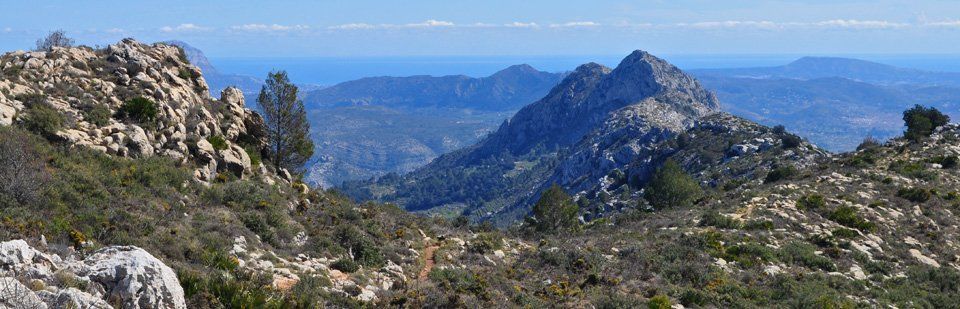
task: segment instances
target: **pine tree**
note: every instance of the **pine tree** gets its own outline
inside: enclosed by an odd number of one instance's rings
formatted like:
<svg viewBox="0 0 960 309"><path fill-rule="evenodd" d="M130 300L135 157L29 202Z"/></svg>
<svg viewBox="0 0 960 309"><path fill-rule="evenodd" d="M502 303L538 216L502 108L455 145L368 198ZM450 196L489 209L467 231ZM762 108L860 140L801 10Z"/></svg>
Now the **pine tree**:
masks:
<svg viewBox="0 0 960 309"><path fill-rule="evenodd" d="M263 112L267 128L267 135L269 142L269 158L273 166L277 169L283 168L295 173L301 172L303 166L312 155L314 150L312 141L309 136L309 123L306 117L306 112L302 101L298 99L298 87L291 83L285 71L276 71L269 74L257 100L258 105Z"/></svg>
<svg viewBox="0 0 960 309"><path fill-rule="evenodd" d="M543 232L555 232L568 230L577 226L578 222L577 215L579 208L573 201L571 197L558 185L554 184L548 189L542 193L540 198L533 208L533 212L536 223L537 230Z"/></svg>
<svg viewBox="0 0 960 309"><path fill-rule="evenodd" d="M907 138L916 141L926 137L930 136L937 127L942 126L949 123L950 118L935 108L931 107L926 107L919 105L915 105L914 107L903 112L903 119L908 130L903 134Z"/></svg>

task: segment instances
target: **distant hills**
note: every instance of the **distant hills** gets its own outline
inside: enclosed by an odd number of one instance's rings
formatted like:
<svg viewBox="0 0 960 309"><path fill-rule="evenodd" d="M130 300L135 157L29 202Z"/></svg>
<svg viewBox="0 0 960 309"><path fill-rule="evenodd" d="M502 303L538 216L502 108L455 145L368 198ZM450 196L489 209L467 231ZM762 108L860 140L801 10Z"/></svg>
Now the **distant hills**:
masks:
<svg viewBox="0 0 960 309"><path fill-rule="evenodd" d="M316 161L309 170L307 181L324 186L336 186L347 180L360 180L391 173L406 173L426 164L439 155L471 145L488 133L517 110L545 95L565 74L539 71L528 65L514 65L487 77L475 78L461 75L447 76L374 77L345 82L323 89L306 92L304 100L309 112L316 148Z"/></svg>
<svg viewBox="0 0 960 309"><path fill-rule="evenodd" d="M937 72L897 67L874 62L856 59L832 57L804 57L785 65L770 67L720 69L709 69L691 70L691 73L699 77L712 76L756 78L767 79L783 78L792 79L812 79L832 77L838 77L870 83L887 85L899 84L951 85L956 86L960 85L960 73L950 72Z"/></svg>
<svg viewBox="0 0 960 309"><path fill-rule="evenodd" d="M494 111L514 111L539 98L560 81L564 74L543 72L524 64L511 66L487 77L477 78L459 75L437 77L429 76L391 77L371 77L342 83L326 88L309 92L303 99L309 108L355 106L383 106L398 109L435 108L455 108Z"/></svg>
<svg viewBox="0 0 960 309"><path fill-rule="evenodd" d="M885 139L898 135L902 132L901 112L915 104L934 106L955 117L960 116L960 73L934 72L902 68L862 60L841 58L806 57L782 66L758 68L691 70L706 86L715 91L727 111L767 125L782 124L819 145L833 151L851 151L866 137Z"/></svg>

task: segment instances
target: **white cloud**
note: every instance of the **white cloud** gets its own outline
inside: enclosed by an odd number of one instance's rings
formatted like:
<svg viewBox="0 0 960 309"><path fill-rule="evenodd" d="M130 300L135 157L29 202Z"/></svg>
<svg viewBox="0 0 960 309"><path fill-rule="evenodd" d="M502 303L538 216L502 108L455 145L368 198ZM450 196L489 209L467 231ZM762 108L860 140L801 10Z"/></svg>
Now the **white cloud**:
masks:
<svg viewBox="0 0 960 309"><path fill-rule="evenodd" d="M864 29L886 29L901 28L909 26L911 24L893 22L880 20L869 20L837 19L835 20L831 20L814 23L812 24L815 26L837 28Z"/></svg>
<svg viewBox="0 0 960 309"><path fill-rule="evenodd" d="M933 22L924 23L923 25L929 27L953 28L960 28L960 20L951 20L947 21Z"/></svg>
<svg viewBox="0 0 960 309"><path fill-rule="evenodd" d="M292 31L307 30L311 27L304 25L295 25L289 26L285 25L273 24L269 25L265 24L243 24L245 25L234 26L230 29L241 31L259 32L270 31L275 31L279 32L286 31Z"/></svg>
<svg viewBox="0 0 960 309"><path fill-rule="evenodd" d="M489 23L478 22L478 23L471 24L466 27L479 28L493 28L498 27L498 25Z"/></svg>
<svg viewBox="0 0 960 309"><path fill-rule="evenodd" d="M3 27L3 32L7 32L8 33L13 31L13 29L9 27L5 27L4 29Z"/></svg>
<svg viewBox="0 0 960 309"><path fill-rule="evenodd" d="M550 27L553 28L562 28L583 27L593 27L600 26L600 24L595 22L589 21L576 21L574 22L569 22L561 24L551 24Z"/></svg>
<svg viewBox="0 0 960 309"><path fill-rule="evenodd" d="M185 23L174 27L168 26L161 27L159 31L166 32L180 32L199 31L203 31L210 30L210 28L203 27L190 23Z"/></svg>
<svg viewBox="0 0 960 309"><path fill-rule="evenodd" d="M373 29L378 27L376 26L371 24L363 23L348 23L350 24L345 24L327 27L327 29L336 30L356 30Z"/></svg>
<svg viewBox="0 0 960 309"><path fill-rule="evenodd" d="M676 26L684 28L707 29L718 29L741 28L777 29L786 25L767 21L734 21L714 21L676 24Z"/></svg>
<svg viewBox="0 0 960 309"><path fill-rule="evenodd" d="M463 26L459 26L452 22L436 20L431 19L418 23L396 24L379 24L377 25L365 23L351 23L332 26L327 27L327 29L334 30L361 30L378 29L401 28L433 28L456 27L491 27L496 25L481 23L477 23Z"/></svg>
<svg viewBox="0 0 960 309"><path fill-rule="evenodd" d="M505 24L504 27L515 28L538 28L540 27L537 23L533 22L526 23L522 22L511 22L513 23Z"/></svg>
<svg viewBox="0 0 960 309"><path fill-rule="evenodd" d="M456 25L451 22L446 21L432 20L433 19L420 23L410 23L401 26L403 27L416 28L433 27L452 27Z"/></svg>
<svg viewBox="0 0 960 309"><path fill-rule="evenodd" d="M126 31L126 30L119 28L111 28L104 31L107 33L125 33Z"/></svg>

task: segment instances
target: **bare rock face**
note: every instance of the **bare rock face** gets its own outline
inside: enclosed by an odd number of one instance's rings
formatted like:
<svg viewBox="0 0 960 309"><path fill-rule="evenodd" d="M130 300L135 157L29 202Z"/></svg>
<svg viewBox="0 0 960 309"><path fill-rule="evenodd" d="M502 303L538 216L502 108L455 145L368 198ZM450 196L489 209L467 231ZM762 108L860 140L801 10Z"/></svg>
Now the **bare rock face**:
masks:
<svg viewBox="0 0 960 309"><path fill-rule="evenodd" d="M120 299L124 308L186 308L183 291L173 270L168 267L147 252L139 248L131 246L115 246L102 249L93 253L78 264L73 265L74 272L79 276L88 278L94 283L102 285L104 289L107 299Z"/></svg>
<svg viewBox="0 0 960 309"><path fill-rule="evenodd" d="M0 57L0 125L16 124L30 104L45 104L61 112L67 125L54 135L73 145L99 150L113 155L135 157L165 156L181 162L195 161L200 169L196 174L199 180L209 181L219 173L231 173L238 177L247 176L254 171L244 150L258 151L264 147L264 121L258 114L246 108L242 91L233 87L222 90L220 100L210 97L207 84L198 68L190 64L178 47L162 44L146 45L130 39L96 50L88 47L56 48L48 52L11 52ZM157 112L156 119L143 122L118 115L123 104L135 98L144 98L153 102ZM197 151L195 144L210 138L224 139L228 152ZM106 108L113 117L98 119L89 111Z"/></svg>
<svg viewBox="0 0 960 309"><path fill-rule="evenodd" d="M173 270L144 250L133 246L112 246L95 251L81 260L72 255L62 258L56 255L46 254L30 246L24 240L14 240L0 243L0 308L112 308L111 304L119 304L123 308L164 308L177 309L186 308L184 293ZM76 281L85 283L85 290L69 287L58 287L64 277L69 277ZM37 288L36 292L26 287L24 281Z"/></svg>
<svg viewBox="0 0 960 309"><path fill-rule="evenodd" d="M73 308L96 309L112 309L113 307L104 300L82 291L75 288L66 288L52 292L44 290L38 291L37 294L43 302L53 308Z"/></svg>

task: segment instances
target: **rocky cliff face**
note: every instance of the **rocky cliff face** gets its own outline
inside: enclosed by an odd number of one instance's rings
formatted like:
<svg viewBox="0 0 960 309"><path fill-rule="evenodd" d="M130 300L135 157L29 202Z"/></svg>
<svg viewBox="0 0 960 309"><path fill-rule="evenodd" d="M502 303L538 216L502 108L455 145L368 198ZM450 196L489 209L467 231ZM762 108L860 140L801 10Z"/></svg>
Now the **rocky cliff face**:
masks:
<svg viewBox="0 0 960 309"><path fill-rule="evenodd" d="M636 51L624 59L616 69L610 69L593 63L580 66L542 99L522 109L495 132L474 146L439 158L429 165L408 175L398 188L398 194L384 198L407 204L411 209L426 209L455 204L472 211L481 210L481 216L508 222L526 214L527 206L548 184L557 183L574 192L587 189L612 170L651 155L656 144L692 126L697 119L715 112L720 107L716 97L702 88L696 80L669 63L643 51ZM407 190L443 196L437 198L411 193ZM478 190L480 193L462 193L466 190Z"/></svg>
<svg viewBox="0 0 960 309"><path fill-rule="evenodd" d="M73 145L92 148L119 156L142 157L161 155L186 163L193 162L197 167L195 175L198 180L210 181L220 173L231 173L239 177L250 174L254 169L247 151L258 152L263 146L263 120L259 115L245 108L243 93L235 88L224 89L219 100L208 96L208 87L199 69L188 62L180 48L161 44L147 45L128 39L99 50L86 47L56 48L48 52L11 52L0 57L0 124L7 125L23 120L27 109L39 104L48 106L65 116L65 125L55 133L56 137ZM118 113L124 104L136 98L145 98L153 102L156 109L156 119L143 123L119 117ZM96 117L95 110L106 111L107 116Z"/></svg>

